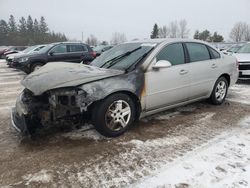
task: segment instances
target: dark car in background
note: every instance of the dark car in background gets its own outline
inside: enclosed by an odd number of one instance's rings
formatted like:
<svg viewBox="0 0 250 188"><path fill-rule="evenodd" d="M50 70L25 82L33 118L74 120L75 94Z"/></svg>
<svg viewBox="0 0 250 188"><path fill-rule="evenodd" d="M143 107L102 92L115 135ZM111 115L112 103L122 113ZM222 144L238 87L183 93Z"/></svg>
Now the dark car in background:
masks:
<svg viewBox="0 0 250 188"><path fill-rule="evenodd" d="M3 55L2 54L2 58L5 58L7 55L17 53L26 49L28 47L26 46L13 46L11 47L6 50L5 51Z"/></svg>
<svg viewBox="0 0 250 188"><path fill-rule="evenodd" d="M62 42L60 43L55 43L49 44L38 52L39 53L31 54L25 54L21 56L19 56L13 59L13 61L12 66L20 69L27 73L30 73L38 69L42 66L49 62L69 62L78 63L82 62L86 64L89 64L95 57L96 56L94 51L87 44L81 43L66 42Z"/></svg>
<svg viewBox="0 0 250 188"><path fill-rule="evenodd" d="M101 55L102 53L112 48L114 46L108 45L100 45L93 48L93 49L96 53L97 56Z"/></svg>

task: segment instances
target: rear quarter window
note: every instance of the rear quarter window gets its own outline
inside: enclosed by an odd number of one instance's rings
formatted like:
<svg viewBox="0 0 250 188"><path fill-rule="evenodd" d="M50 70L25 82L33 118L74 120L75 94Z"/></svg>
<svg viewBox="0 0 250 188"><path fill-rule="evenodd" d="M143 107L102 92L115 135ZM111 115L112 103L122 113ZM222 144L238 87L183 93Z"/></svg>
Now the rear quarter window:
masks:
<svg viewBox="0 0 250 188"><path fill-rule="evenodd" d="M221 53L219 53L215 50L212 48L208 46L209 52L210 50L211 58L213 59L217 59L221 57L220 54Z"/></svg>
<svg viewBox="0 0 250 188"><path fill-rule="evenodd" d="M69 52L83 52L84 50L83 46L81 45L69 45Z"/></svg>

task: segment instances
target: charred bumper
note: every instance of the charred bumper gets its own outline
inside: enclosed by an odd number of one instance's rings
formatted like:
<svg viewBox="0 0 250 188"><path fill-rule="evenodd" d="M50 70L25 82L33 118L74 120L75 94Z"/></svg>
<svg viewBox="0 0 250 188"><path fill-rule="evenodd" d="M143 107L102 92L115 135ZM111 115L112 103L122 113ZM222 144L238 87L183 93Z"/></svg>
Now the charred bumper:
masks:
<svg viewBox="0 0 250 188"><path fill-rule="evenodd" d="M27 108L23 102L22 100L24 95L24 92L22 92L17 98L15 108L12 108L11 115L11 123L14 128L19 132L26 134L28 129L27 126L27 121L28 117L27 116L28 112Z"/></svg>
<svg viewBox="0 0 250 188"><path fill-rule="evenodd" d="M13 127L19 132L25 134L27 133L27 123L24 116L22 114L21 116L16 112L16 108L12 108L11 115L11 123L12 127Z"/></svg>
<svg viewBox="0 0 250 188"><path fill-rule="evenodd" d="M40 126L39 120L36 117L36 110L31 104L30 106L30 102L33 102L31 98L29 93L23 91L17 98L15 107L13 109L12 107L11 116L11 124L17 131L22 133L25 134L31 134L33 129L34 128Z"/></svg>

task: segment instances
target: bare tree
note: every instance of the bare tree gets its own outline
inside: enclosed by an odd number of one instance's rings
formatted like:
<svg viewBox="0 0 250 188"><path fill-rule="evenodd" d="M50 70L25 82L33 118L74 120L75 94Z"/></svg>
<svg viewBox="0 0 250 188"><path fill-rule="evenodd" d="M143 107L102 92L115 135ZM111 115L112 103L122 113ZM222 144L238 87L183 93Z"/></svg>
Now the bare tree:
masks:
<svg viewBox="0 0 250 188"><path fill-rule="evenodd" d="M124 33L114 32L116 33L113 33L110 43L113 45L115 45L123 43L127 41L126 36Z"/></svg>
<svg viewBox="0 0 250 188"><path fill-rule="evenodd" d="M172 38L177 38L179 30L177 21L173 21L175 22L171 22L169 25L169 37Z"/></svg>
<svg viewBox="0 0 250 188"><path fill-rule="evenodd" d="M86 43L91 46L96 46L98 44L98 40L95 36L91 34L88 38L87 37Z"/></svg>
<svg viewBox="0 0 250 188"><path fill-rule="evenodd" d="M187 27L187 22L184 18L183 20L180 20L179 25L179 37L182 38L188 38L189 33L189 29Z"/></svg>
<svg viewBox="0 0 250 188"><path fill-rule="evenodd" d="M246 30L244 36L245 41L250 41L250 25L248 24L245 29Z"/></svg>
<svg viewBox="0 0 250 188"><path fill-rule="evenodd" d="M237 22L232 29L230 34L230 38L236 42L247 41L249 41L250 39L250 28L249 24L248 24L244 22Z"/></svg>
<svg viewBox="0 0 250 188"><path fill-rule="evenodd" d="M159 30L159 38L167 38L169 35L169 28L166 26L162 26L164 27L160 27Z"/></svg>

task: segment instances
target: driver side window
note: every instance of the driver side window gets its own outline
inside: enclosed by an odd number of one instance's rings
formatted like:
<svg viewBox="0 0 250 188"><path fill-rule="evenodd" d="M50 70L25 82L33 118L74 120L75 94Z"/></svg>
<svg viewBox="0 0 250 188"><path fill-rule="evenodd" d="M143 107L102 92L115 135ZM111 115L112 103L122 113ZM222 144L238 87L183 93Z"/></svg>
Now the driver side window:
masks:
<svg viewBox="0 0 250 188"><path fill-rule="evenodd" d="M59 45L55 47L50 51L56 54L59 53L66 53L67 51L67 46L65 45Z"/></svg>
<svg viewBox="0 0 250 188"><path fill-rule="evenodd" d="M183 64L185 63L185 59L184 52L183 48L182 43L173 43L175 44L170 44L166 46L158 53L156 57L157 61L161 60L165 60L169 61L172 65L176 65Z"/></svg>

